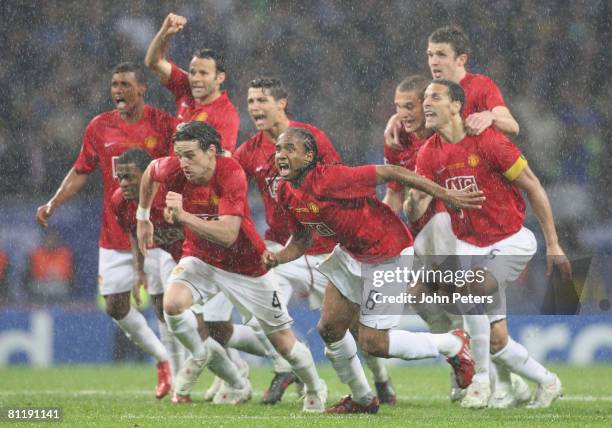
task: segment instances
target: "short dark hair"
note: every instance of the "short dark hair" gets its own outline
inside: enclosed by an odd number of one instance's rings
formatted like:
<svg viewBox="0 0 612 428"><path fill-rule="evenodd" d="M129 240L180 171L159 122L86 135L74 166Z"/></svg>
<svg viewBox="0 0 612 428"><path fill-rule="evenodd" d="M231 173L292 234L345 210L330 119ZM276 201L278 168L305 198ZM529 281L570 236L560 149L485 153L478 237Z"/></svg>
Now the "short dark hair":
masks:
<svg viewBox="0 0 612 428"><path fill-rule="evenodd" d="M431 80L421 75L411 75L402 80L397 87L397 92L405 92L414 91L418 92L420 97L422 98L425 91Z"/></svg>
<svg viewBox="0 0 612 428"><path fill-rule="evenodd" d="M152 158L147 151L141 148L130 148L117 158L117 164L124 165L133 164L143 173L152 160Z"/></svg>
<svg viewBox="0 0 612 428"><path fill-rule="evenodd" d="M459 101L461 104L460 114L462 114L464 109L465 103L465 93L463 89L459 84L447 79L435 79L431 81L431 84L438 84L446 86L448 88L449 96L451 101Z"/></svg>
<svg viewBox="0 0 612 428"><path fill-rule="evenodd" d="M223 154L223 149L221 145L221 138L218 132L211 126L208 123L200 121L193 121L179 125L173 137L173 142L182 141L186 141L197 140L201 149L205 152L211 145L215 146L218 155Z"/></svg>
<svg viewBox="0 0 612 428"><path fill-rule="evenodd" d="M462 29L456 26L446 26L437 29L429 36L428 41L430 43L448 43L454 51L456 56L463 54L470 55L470 42L468 37Z"/></svg>
<svg viewBox="0 0 612 428"><path fill-rule="evenodd" d="M306 152L313 152L313 164L319 161L318 151L318 147L314 136L311 132L304 128L298 127L290 127L282 133L279 137L284 136L285 138L290 137L295 137L301 140L304 145Z"/></svg>
<svg viewBox="0 0 612 428"><path fill-rule="evenodd" d="M202 59L209 59L214 60L217 73L218 72L225 72L226 70L225 58L219 53L212 49L206 48L205 49L201 49L195 52L194 52L193 56Z"/></svg>
<svg viewBox="0 0 612 428"><path fill-rule="evenodd" d="M146 80L145 75L143 69L139 66L132 62L122 62L114 67L112 71L112 75L119 73L134 73L135 76L138 83L142 84L146 84Z"/></svg>
<svg viewBox="0 0 612 428"><path fill-rule="evenodd" d="M271 77L259 77L252 80L249 85L249 88L259 88L263 90L267 90L270 96L271 96L276 100L283 99L287 99L288 95L286 90L283 84L280 79L275 78Z"/></svg>

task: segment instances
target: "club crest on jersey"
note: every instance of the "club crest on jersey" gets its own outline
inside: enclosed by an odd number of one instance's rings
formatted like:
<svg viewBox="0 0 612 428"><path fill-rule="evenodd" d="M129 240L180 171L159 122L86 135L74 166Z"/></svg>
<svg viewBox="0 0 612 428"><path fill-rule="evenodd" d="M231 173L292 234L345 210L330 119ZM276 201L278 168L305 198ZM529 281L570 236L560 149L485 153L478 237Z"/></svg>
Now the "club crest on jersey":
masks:
<svg viewBox="0 0 612 428"><path fill-rule="evenodd" d="M145 138L144 143L145 148L152 150L157 146L157 141L155 137L153 136L149 136Z"/></svg>
<svg viewBox="0 0 612 428"><path fill-rule="evenodd" d="M204 111L202 112L200 112L194 119L195 121L199 121L204 122L206 121L208 117L208 113Z"/></svg>
<svg viewBox="0 0 612 428"><path fill-rule="evenodd" d="M445 186L447 189L460 190L469 189L472 191L478 191L478 186L476 180L474 176L457 176L446 179Z"/></svg>
<svg viewBox="0 0 612 428"><path fill-rule="evenodd" d="M473 154L468 155L467 162L469 166L473 168L477 167L480 162L480 158L477 154Z"/></svg>
<svg viewBox="0 0 612 428"><path fill-rule="evenodd" d="M314 202L310 202L306 205L308 205L308 209L314 214L318 214L320 210L318 206Z"/></svg>

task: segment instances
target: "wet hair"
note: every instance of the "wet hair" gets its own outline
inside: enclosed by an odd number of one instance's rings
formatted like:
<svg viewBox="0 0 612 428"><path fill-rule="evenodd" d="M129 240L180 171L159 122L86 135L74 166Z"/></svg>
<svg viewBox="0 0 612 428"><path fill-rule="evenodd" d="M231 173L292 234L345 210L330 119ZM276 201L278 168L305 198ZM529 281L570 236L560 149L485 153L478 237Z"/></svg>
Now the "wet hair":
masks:
<svg viewBox="0 0 612 428"><path fill-rule="evenodd" d="M193 56L202 59L209 59L214 60L217 73L218 72L225 72L226 70L225 58L217 52L211 49L205 48L207 49L202 49L194 52Z"/></svg>
<svg viewBox="0 0 612 428"><path fill-rule="evenodd" d="M138 83L143 85L146 84L146 80L145 75L143 69L139 66L132 62L122 62L114 67L112 71L112 75L119 73L134 73L135 76Z"/></svg>
<svg viewBox="0 0 612 428"><path fill-rule="evenodd" d="M218 132L211 126L208 123L200 121L193 121L179 125L173 137L174 144L178 141L186 141L197 140L201 149L205 152L211 145L215 146L218 155L223 154L223 149L221 145L221 138Z"/></svg>
<svg viewBox="0 0 612 428"><path fill-rule="evenodd" d="M249 85L249 88L260 88L263 90L267 90L269 95L273 97L277 101L281 99L287 99L288 95L286 90L283 84L280 80L276 78L266 77L260 77L252 80Z"/></svg>
<svg viewBox="0 0 612 428"><path fill-rule="evenodd" d="M413 91L417 92L420 98L422 98L425 91L431 80L421 75L411 75L402 80L397 87L397 92L408 92Z"/></svg>
<svg viewBox="0 0 612 428"><path fill-rule="evenodd" d="M126 151L120 156L118 157L116 161L118 165L124 165L133 164L143 173L152 160L151 156L144 149L138 148L131 148Z"/></svg>
<svg viewBox="0 0 612 428"><path fill-rule="evenodd" d="M429 36L428 41L430 43L448 43L453 50L456 56L463 54L470 55L470 42L468 37L461 28L454 26L446 26L437 29Z"/></svg>
<svg viewBox="0 0 612 428"><path fill-rule="evenodd" d="M465 103L465 93L462 87L458 84L450 80L446 79L435 79L431 81L431 84L438 84L446 86L448 89L449 95L451 102L457 101L461 103L460 114L462 114L464 109Z"/></svg>

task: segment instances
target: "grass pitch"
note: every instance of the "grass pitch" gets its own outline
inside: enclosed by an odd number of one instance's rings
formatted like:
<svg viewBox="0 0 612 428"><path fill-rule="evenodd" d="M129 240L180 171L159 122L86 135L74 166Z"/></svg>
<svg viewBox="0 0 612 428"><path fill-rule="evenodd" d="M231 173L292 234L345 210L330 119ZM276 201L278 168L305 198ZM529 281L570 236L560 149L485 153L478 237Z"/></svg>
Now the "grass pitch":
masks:
<svg viewBox="0 0 612 428"><path fill-rule="evenodd" d="M523 408L508 410L466 410L448 401L449 371L446 366L428 365L389 368L400 400L395 407L382 406L377 415L359 415L343 416L303 414L294 388L290 387L281 404L267 407L258 403L272 375L269 368L253 368L251 376L254 392L252 402L236 406L220 406L202 402L202 393L212 380L212 375L207 370L201 378L192 396L195 402L189 405L172 405L168 398L158 402L154 397L155 370L152 365L130 366L66 366L48 369L14 368L0 369L0 407L62 407L64 419L59 423L38 423L34 426L46 425L82 427L93 426L116 427L253 427L292 427L296 426L329 427L460 426L468 427L491 426L548 426L563 427L612 426L612 366L569 367L565 366L553 367L563 382L565 397L546 410L530 410ZM328 405L348 393L329 366L322 366L319 370L329 387ZM12 422L0 421L0 426L33 426L28 422Z"/></svg>

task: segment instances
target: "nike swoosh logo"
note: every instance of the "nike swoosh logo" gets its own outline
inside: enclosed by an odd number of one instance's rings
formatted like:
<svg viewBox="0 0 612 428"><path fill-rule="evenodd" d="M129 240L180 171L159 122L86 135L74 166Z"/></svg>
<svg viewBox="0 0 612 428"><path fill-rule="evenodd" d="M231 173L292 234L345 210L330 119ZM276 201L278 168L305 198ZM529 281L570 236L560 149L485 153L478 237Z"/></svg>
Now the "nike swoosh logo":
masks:
<svg viewBox="0 0 612 428"><path fill-rule="evenodd" d="M274 318L277 319L284 315L283 313L282 313L278 315L274 315Z"/></svg>
<svg viewBox="0 0 612 428"><path fill-rule="evenodd" d="M119 144L116 142L107 142L109 143L104 143L104 148L108 148L113 146L114 145Z"/></svg>

